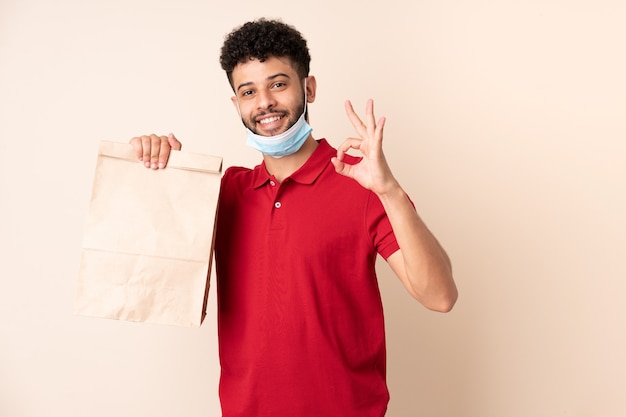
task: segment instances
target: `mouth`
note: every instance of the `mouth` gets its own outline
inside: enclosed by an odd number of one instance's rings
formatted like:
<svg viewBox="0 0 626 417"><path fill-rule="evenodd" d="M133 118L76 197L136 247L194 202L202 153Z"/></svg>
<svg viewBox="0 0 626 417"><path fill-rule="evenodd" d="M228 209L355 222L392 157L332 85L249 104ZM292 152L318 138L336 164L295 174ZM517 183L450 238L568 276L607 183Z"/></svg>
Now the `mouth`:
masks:
<svg viewBox="0 0 626 417"><path fill-rule="evenodd" d="M282 121L285 117L285 115L277 114L267 115L260 116L256 119L256 123L259 128L266 131L274 131L278 129L282 126Z"/></svg>
<svg viewBox="0 0 626 417"><path fill-rule="evenodd" d="M263 118L257 121L257 123L259 123L263 125L267 125L277 121L283 118L285 116L274 116L270 117Z"/></svg>

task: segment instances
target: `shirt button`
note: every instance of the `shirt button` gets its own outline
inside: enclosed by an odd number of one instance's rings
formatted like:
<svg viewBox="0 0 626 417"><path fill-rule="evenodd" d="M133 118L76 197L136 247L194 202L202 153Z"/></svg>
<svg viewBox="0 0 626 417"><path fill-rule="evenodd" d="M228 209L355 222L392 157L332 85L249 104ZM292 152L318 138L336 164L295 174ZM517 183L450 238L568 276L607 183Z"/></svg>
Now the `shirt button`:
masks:
<svg viewBox="0 0 626 417"><path fill-rule="evenodd" d="M277 185L276 184L275 181L271 180L273 181L270 181L270 185L273 187Z"/></svg>
<svg viewBox="0 0 626 417"><path fill-rule="evenodd" d="M280 209L282 205L280 201L279 203L278 201L274 203L275 208L279 209L279 207Z"/></svg>

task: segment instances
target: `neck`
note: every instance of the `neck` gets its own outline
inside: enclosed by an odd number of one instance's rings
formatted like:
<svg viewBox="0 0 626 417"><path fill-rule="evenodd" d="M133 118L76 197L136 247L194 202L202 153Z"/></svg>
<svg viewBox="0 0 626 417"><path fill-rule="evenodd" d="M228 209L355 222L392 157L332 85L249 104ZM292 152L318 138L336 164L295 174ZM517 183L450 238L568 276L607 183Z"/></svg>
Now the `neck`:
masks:
<svg viewBox="0 0 626 417"><path fill-rule="evenodd" d="M278 182L282 182L283 180L291 175L301 167L310 157L318 145L318 143L311 134L309 136L298 151L290 155L285 156L281 158L275 158L267 155L263 155L263 159L268 173L276 178Z"/></svg>

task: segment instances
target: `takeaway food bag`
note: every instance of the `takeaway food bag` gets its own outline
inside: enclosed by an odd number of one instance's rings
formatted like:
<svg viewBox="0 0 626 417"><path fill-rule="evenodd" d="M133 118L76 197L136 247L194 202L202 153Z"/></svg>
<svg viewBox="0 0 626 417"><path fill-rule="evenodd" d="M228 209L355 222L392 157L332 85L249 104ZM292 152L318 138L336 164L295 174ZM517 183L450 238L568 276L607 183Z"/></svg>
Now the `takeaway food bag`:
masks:
<svg viewBox="0 0 626 417"><path fill-rule="evenodd" d="M176 151L172 151L166 168L161 170L146 169L138 160L130 144L100 141L91 199L84 233L75 306L75 314L130 321L197 327L204 318L209 285L215 224L222 166L222 157Z"/></svg>

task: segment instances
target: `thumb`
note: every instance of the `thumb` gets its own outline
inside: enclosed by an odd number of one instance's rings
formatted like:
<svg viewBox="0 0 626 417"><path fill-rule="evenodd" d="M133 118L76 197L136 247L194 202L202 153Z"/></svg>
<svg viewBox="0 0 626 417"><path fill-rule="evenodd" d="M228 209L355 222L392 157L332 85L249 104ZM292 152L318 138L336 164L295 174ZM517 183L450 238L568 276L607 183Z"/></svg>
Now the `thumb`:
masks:
<svg viewBox="0 0 626 417"><path fill-rule="evenodd" d="M336 157L332 157L334 158L331 158L331 162L334 166L336 172L342 175L347 176L349 175L350 166Z"/></svg>
<svg viewBox="0 0 626 417"><path fill-rule="evenodd" d="M168 142L172 149L177 150L181 150L182 147L182 143L176 139L176 138L173 133L170 133L168 136Z"/></svg>

